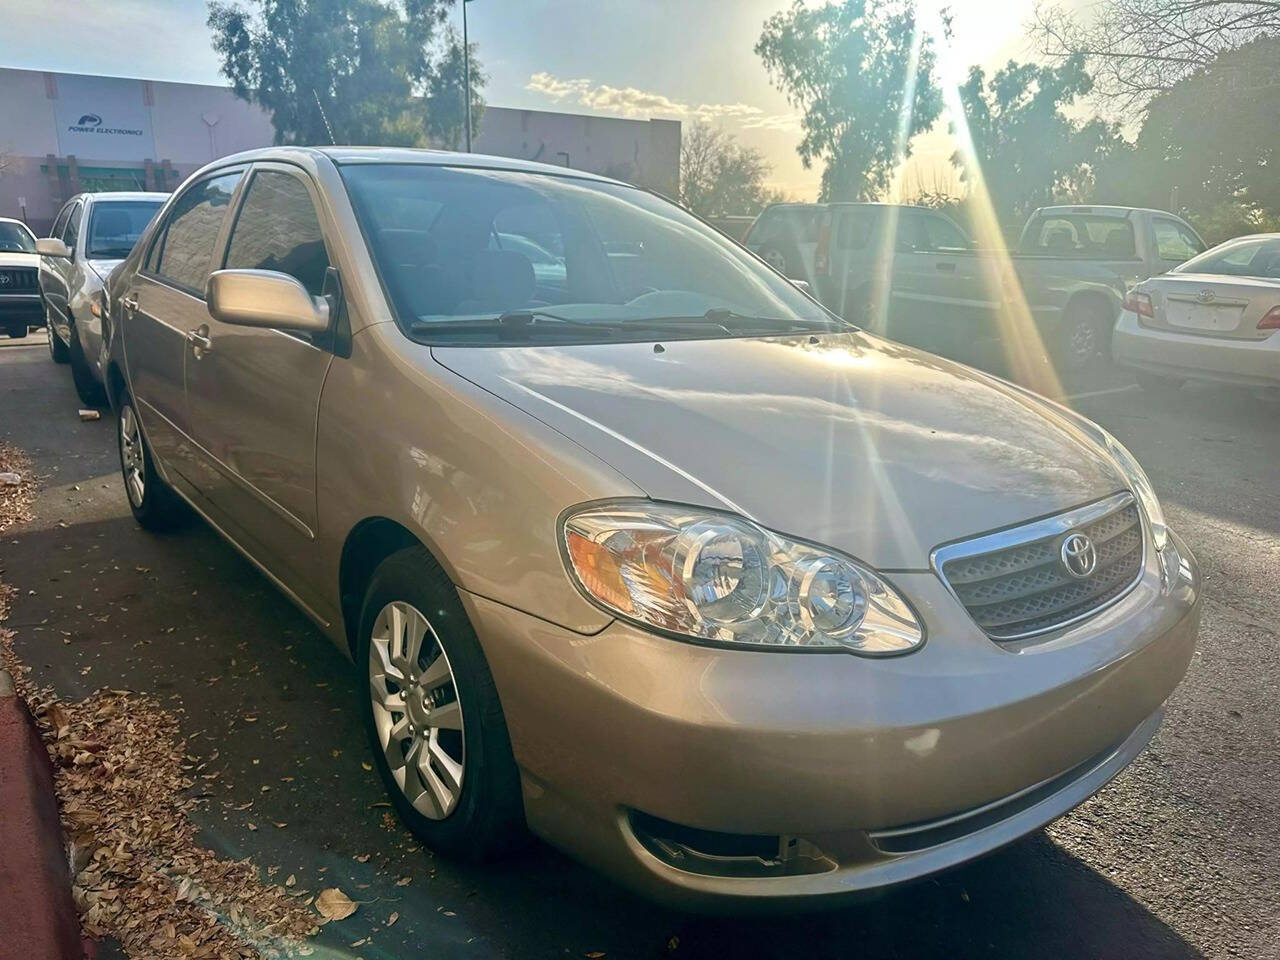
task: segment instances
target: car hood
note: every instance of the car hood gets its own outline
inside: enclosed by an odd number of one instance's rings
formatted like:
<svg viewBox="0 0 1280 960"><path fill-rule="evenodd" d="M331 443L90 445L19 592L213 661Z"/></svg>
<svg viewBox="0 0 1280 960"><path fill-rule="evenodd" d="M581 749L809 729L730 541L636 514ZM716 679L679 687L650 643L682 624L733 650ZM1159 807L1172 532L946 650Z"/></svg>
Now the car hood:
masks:
<svg viewBox="0 0 1280 960"><path fill-rule="evenodd" d="M497 348L433 347L437 362L554 427L618 470L652 497L741 513L776 531L836 547L883 569L926 569L934 546L1075 507L1125 488L1125 482L1103 448L1053 407L997 379L926 353L859 333L756 338L623 344Z"/></svg>
<svg viewBox="0 0 1280 960"><path fill-rule="evenodd" d="M23 267L38 268L40 260L39 254L9 251L0 251L0 267Z"/></svg>
<svg viewBox="0 0 1280 960"><path fill-rule="evenodd" d="M105 281L113 269L123 262L123 259L109 259L96 258L88 260L88 263L101 280Z"/></svg>

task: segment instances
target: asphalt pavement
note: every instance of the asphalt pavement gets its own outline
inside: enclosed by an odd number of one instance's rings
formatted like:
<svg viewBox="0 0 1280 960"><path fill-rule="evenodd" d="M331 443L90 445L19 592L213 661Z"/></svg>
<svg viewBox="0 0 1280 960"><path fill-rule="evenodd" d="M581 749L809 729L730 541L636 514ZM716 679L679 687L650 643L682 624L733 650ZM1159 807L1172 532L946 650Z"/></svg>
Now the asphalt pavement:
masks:
<svg viewBox="0 0 1280 960"><path fill-rule="evenodd" d="M143 533L131 519L120 482L111 415L83 423L67 369L52 364L41 336L0 342L0 437L26 449L42 482L35 520L0 539L0 576L19 589L10 619L19 655L65 698L78 699L103 686L148 692L179 714L190 754L207 764L209 801L196 813L202 841L226 857L250 857L274 883L291 872L307 890L338 885L362 904L356 915L322 930L323 956L377 958L723 957L1104 958L1280 957L1280 603L1280 405L1226 389L1190 386L1172 398L1154 398L1113 377L1070 403L1114 432L1147 467L1173 525L1191 544L1205 570L1205 608L1199 650L1151 748L1110 787L1049 829L964 868L839 912L780 918L709 919L682 915L644 902L543 845L497 866L461 866L433 856L388 818L382 788L368 765L352 665L250 565L198 521L164 537Z"/></svg>

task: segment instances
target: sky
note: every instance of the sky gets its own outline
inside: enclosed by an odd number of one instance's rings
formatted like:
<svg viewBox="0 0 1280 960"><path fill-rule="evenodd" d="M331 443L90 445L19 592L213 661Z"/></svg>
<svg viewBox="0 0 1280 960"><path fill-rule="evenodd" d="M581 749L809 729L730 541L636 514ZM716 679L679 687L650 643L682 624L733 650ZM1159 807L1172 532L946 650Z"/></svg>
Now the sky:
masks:
<svg viewBox="0 0 1280 960"><path fill-rule="evenodd" d="M713 122L763 153L772 166L769 184L803 200L815 197L821 169L804 169L794 150L800 136L796 111L772 85L753 47L768 16L790 4L789 0L475 0L467 6L470 34L489 79L487 102L505 107ZM0 66L205 83L222 83L210 41L204 0L0 0ZM953 15L953 62L998 67L1011 57L1026 58L1034 53L1024 34L1035 0L947 0ZM898 183L947 183L946 159L954 147L943 123L913 143L914 156Z"/></svg>

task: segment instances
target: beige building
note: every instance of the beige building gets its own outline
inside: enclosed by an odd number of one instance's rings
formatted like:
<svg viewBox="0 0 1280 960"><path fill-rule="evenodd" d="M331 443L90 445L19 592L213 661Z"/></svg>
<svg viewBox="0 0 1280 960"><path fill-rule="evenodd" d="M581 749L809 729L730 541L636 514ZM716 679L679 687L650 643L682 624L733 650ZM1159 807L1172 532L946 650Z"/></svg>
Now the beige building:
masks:
<svg viewBox="0 0 1280 960"><path fill-rule="evenodd" d="M38 235L46 231L63 201L78 192L108 190L172 190L195 169L220 156L272 144L274 132L266 113L217 86L0 68L0 216L24 218ZM536 160L612 175L673 196L677 193L681 128L678 121L612 118L488 107L473 145L476 152Z"/></svg>

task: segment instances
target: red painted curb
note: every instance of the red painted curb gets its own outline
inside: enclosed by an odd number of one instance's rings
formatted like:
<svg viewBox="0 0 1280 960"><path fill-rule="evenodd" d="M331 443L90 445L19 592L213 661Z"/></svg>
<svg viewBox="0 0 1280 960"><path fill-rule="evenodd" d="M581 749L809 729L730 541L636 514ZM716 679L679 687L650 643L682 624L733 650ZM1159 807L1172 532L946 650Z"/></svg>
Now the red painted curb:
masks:
<svg viewBox="0 0 1280 960"><path fill-rule="evenodd" d="M0 894L4 905L0 913L0 960L83 960L85 951L70 886L70 876L54 790L52 765L29 712L20 697L0 695Z"/></svg>

